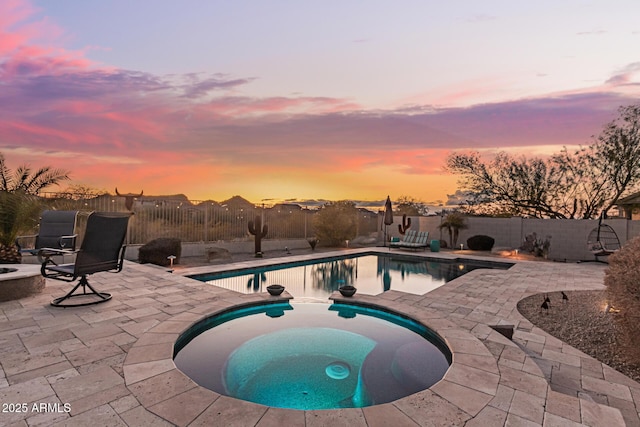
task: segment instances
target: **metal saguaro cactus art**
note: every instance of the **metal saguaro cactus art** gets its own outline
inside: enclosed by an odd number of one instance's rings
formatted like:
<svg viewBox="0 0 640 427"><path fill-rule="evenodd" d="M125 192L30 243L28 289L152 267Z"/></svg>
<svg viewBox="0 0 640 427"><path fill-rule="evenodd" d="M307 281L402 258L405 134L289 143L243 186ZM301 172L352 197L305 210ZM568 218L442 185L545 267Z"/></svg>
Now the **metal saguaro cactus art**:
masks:
<svg viewBox="0 0 640 427"><path fill-rule="evenodd" d="M402 219L402 224L398 224L399 231L401 235L404 235L406 232L411 226L411 218L408 218L406 214L403 214Z"/></svg>
<svg viewBox="0 0 640 427"><path fill-rule="evenodd" d="M126 193L128 194L121 194L119 193L117 187L115 190L117 196L126 198L125 199L125 207L130 211L132 211L134 200L137 198L142 197L143 193L143 191L142 190L140 194Z"/></svg>
<svg viewBox="0 0 640 427"><path fill-rule="evenodd" d="M256 215L255 220L248 222L248 230L250 234L255 236L255 257L262 257L261 245L261 241L263 237L265 237L268 231L268 225L262 225L261 215Z"/></svg>

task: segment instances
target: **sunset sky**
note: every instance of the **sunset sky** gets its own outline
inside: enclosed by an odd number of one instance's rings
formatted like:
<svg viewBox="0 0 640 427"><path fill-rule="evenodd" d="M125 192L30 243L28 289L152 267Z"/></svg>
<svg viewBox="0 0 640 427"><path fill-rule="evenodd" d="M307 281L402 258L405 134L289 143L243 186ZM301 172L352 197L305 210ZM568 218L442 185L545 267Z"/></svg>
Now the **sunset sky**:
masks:
<svg viewBox="0 0 640 427"><path fill-rule="evenodd" d="M497 150L541 156L571 145L588 144L617 113L618 106L638 103L640 91L640 1L635 0L451 1L222 1L113 0L101 2L72 0L4 0L0 2L0 149L12 169L26 162L35 167L49 165L70 170L73 183L112 191L158 194L185 193L189 198L223 200L237 194L257 203L267 199L347 199L376 201L406 195L431 203L444 202L456 191L456 177L443 172L444 158L453 150L479 150L489 155Z"/></svg>

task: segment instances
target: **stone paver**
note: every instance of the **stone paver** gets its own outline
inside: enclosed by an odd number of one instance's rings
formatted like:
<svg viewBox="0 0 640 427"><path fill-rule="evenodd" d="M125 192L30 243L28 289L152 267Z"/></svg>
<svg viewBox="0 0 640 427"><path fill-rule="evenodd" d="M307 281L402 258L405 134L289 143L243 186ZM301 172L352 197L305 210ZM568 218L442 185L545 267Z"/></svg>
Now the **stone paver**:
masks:
<svg viewBox="0 0 640 427"><path fill-rule="evenodd" d="M43 294L0 304L0 402L27 403L26 412L0 413L0 425L136 426L141 425L163 425L312 426L499 426L563 426L582 425L597 426L640 425L640 384L531 325L516 309L518 300L533 294L563 290L603 289L604 266L593 264L570 264L524 261L507 270L475 270L423 296L391 291L377 296L355 295L352 303L374 306L406 314L436 330L453 349L453 364L444 379L429 389L390 403L365 408L322 411L300 411L267 407L226 397L200 387L175 368L172 359L173 345L180 333L202 317L235 306L272 298L266 295L244 295L206 285L161 269L128 262L120 274L99 273L92 276L92 284L113 294L113 299L105 304L69 309L51 308L48 301L66 292L69 284L48 280ZM270 264L279 259L262 259L200 268L200 272ZM508 340L489 326L494 325L515 325L514 341ZM460 253L442 252L434 255L428 252L412 255L456 258ZM303 261L324 254L293 256L287 260ZM48 410L35 411L33 404L49 404ZM371 248L351 252L374 252L379 249Z"/></svg>

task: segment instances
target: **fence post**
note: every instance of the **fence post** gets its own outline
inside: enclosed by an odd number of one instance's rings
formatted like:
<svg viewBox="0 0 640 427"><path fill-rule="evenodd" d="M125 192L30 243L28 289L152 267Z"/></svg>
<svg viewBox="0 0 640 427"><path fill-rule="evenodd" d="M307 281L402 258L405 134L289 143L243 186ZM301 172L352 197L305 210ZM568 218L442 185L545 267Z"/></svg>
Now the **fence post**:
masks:
<svg viewBox="0 0 640 427"><path fill-rule="evenodd" d="M208 241L208 221L209 205L204 205L204 211L203 228L204 226L203 233L203 240L206 244Z"/></svg>

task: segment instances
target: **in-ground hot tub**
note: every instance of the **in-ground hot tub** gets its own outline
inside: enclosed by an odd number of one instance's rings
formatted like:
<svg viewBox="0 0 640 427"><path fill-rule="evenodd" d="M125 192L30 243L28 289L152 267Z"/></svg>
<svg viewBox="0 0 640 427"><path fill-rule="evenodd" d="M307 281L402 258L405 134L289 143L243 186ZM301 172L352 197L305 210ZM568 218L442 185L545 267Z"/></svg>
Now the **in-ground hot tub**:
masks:
<svg viewBox="0 0 640 427"><path fill-rule="evenodd" d="M18 299L30 296L34 294L42 292L45 286L45 280L40 273L40 266L29 264L0 264L0 302L9 301Z"/></svg>
<svg viewBox="0 0 640 427"><path fill-rule="evenodd" d="M451 351L437 334L419 323L407 318L380 310L341 303L327 304L302 304L276 303L237 309L198 322L180 337L175 346L174 359L176 366L200 385L225 395L269 406L306 410L363 407L390 402L428 388L440 380L451 364Z"/></svg>

